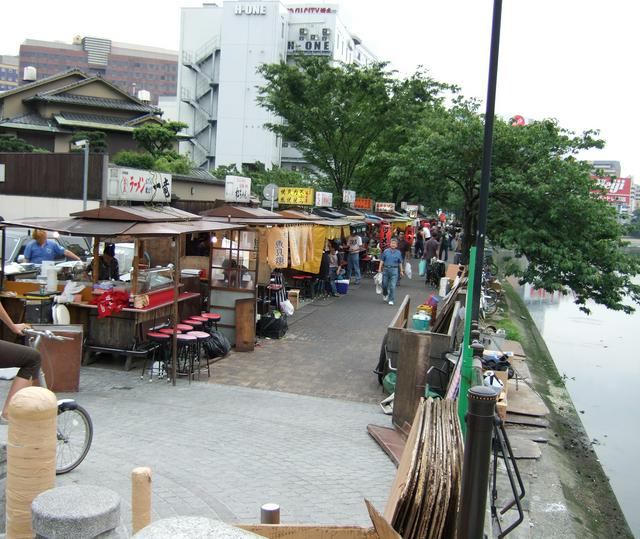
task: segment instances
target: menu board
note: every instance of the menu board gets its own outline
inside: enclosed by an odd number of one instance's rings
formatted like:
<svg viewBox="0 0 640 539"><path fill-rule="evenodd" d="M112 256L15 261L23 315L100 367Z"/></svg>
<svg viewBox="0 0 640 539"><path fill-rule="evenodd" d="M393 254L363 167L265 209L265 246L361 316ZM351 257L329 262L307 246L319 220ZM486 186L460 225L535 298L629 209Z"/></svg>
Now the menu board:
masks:
<svg viewBox="0 0 640 539"><path fill-rule="evenodd" d="M314 189L310 188L280 187L278 191L278 203L282 204L299 205L303 205L314 206Z"/></svg>

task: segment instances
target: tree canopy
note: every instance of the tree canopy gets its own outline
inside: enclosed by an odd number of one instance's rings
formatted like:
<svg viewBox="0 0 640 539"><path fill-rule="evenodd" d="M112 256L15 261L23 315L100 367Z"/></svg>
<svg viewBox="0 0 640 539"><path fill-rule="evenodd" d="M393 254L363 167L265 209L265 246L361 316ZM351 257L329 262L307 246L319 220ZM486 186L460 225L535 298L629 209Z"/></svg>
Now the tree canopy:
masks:
<svg viewBox="0 0 640 539"><path fill-rule="evenodd" d="M326 58L300 55L293 63L265 64L259 70L267 83L260 89L258 101L268 110L276 114L283 122L271 122L266 126L285 140L294 142L308 163L332 181L335 194L340 201L343 189L352 188L355 176L376 141L392 128L407 129L404 112L411 99L427 103L435 99L444 86L419 73L412 81L399 81L383 62L364 67L348 64L334 65ZM372 181L372 174L364 174L360 176L362 182Z"/></svg>
<svg viewBox="0 0 640 539"><path fill-rule="evenodd" d="M177 140L177 135L180 131L188 126L182 122L171 121L160 124L149 122L133 130L133 138L143 150L147 151L157 159L161 157L167 152L173 150Z"/></svg>
<svg viewBox="0 0 640 539"><path fill-rule="evenodd" d="M30 153L34 152L43 153L47 150L35 147L24 140L13 135L0 135L0 152L19 152Z"/></svg>
<svg viewBox="0 0 640 539"><path fill-rule="evenodd" d="M513 250L516 256L527 260L526 264L513 267L513 272L524 281L549 291L573 291L578 305L586 311L586 301L591 299L610 308L628 312L633 309L624 302L625 297L640 303L640 287L632 282L632 277L640 272L640 262L623 251L622 229L611 206L594 193L596 186L587 163L577 160L575 156L580 150L603 147L594 130L579 135L563 129L553 120L536 121L524 126L516 126L496 117L489 203L488 235L493 245ZM395 179L418 178L428 191L459 199L464 223L464 250L475 242L482 157L484 121L475 102L459 98L449 107L438 107L423 115L421 123L398 153L389 175Z"/></svg>

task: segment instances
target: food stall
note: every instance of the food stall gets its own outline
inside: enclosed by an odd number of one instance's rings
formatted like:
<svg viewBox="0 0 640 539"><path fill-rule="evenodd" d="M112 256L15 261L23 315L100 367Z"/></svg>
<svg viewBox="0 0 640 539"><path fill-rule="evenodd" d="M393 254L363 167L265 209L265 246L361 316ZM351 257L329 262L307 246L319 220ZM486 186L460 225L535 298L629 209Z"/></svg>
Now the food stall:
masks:
<svg viewBox="0 0 640 539"><path fill-rule="evenodd" d="M124 207L107 206L100 208L76 213L65 219L36 218L7 222L6 225L33 229L37 228L60 233L94 238L93 261L84 271L70 272L68 278L77 284L73 299L66 304L71 323L83 325L85 337L84 354L87 360L93 352L107 352L127 357L127 368L138 352L143 353L147 331L153 328L179 323L183 314L200 314L203 305L209 305L208 297L205 302L198 291L185 291L181 278L181 263L194 258L185 256L187 244L200 237L207 248L218 234L238 234L244 226L206 221L199 216L166 206L146 206ZM99 282L100 241L112 243L133 242L133 262L129 281ZM16 299L37 293L41 283L37 278L4 282L4 293ZM175 382L176 338L172 340L172 376ZM152 253L157 266L149 267L147 252ZM197 258L206 261L206 268L210 267L210 253ZM207 279L212 279L212 272L205 269L203 273ZM62 292L65 281L56 288ZM123 274L129 268L121 268Z"/></svg>

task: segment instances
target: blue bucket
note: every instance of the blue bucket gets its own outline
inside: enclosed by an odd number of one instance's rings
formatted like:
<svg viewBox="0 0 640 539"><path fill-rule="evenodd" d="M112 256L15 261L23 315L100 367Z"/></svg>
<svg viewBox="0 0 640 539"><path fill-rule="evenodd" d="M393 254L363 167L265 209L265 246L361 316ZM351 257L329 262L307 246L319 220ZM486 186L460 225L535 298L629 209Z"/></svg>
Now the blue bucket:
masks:
<svg viewBox="0 0 640 539"><path fill-rule="evenodd" d="M414 317L412 320L413 320L413 328L417 330L424 331L428 331L429 329L430 318L428 316L426 319L422 319Z"/></svg>

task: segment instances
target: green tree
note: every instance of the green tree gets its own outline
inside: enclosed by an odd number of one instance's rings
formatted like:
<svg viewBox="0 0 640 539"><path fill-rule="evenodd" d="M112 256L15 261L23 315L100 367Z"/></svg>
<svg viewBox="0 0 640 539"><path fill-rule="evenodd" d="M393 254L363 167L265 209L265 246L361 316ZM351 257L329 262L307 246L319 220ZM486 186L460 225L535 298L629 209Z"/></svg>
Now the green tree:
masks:
<svg viewBox="0 0 640 539"><path fill-rule="evenodd" d="M21 152L25 153L40 152L45 152L46 150L39 148L37 148L23 140L13 135L0 135L0 152Z"/></svg>
<svg viewBox="0 0 640 539"><path fill-rule="evenodd" d="M260 89L258 100L262 106L282 119L281 123L271 123L266 126L285 140L294 142L308 163L330 179L337 199L341 199L343 189L354 187L354 177L372 146L390 126L396 125L404 101L399 99L401 84L383 62L364 67L353 65L334 65L323 57L297 56L294 65L283 62L276 64L265 64L258 69L267 83ZM430 90L428 98L437 93L442 88L429 79L424 87Z"/></svg>
<svg viewBox="0 0 640 539"><path fill-rule="evenodd" d="M640 262L624 252L623 227L617 222L614 210L593 193L596 186L591 177L589 165L576 159L576 153L585 149L602 147L603 143L592 130L578 135L561 128L554 120L534 122L526 126L514 126L496 117L489 206L488 235L493 245L511 250L528 263L513 271L522 280L549 291L574 292L576 303L587 312L586 302L591 299L612 309L629 312L634 309L624 302L626 297L640 304L640 288L631 279L640 272ZM476 102L458 98L451 107L429 111L409 142L399 152L392 174L398 177L416 176L421 178L428 189L458 193L462 202L466 251L475 240L481 166L484 123Z"/></svg>
<svg viewBox="0 0 640 539"><path fill-rule="evenodd" d="M82 140L89 140L90 153L103 153L107 150L106 133L99 131L76 131L71 139L71 143L73 143ZM72 151L82 151L82 148L76 148L72 146Z"/></svg>
<svg viewBox="0 0 640 539"><path fill-rule="evenodd" d="M133 139L137 141L139 146L157 159L164 156L166 152L173 150L177 140L177 134L188 125L181 122L170 121L162 124L158 124L154 122L147 123L133 130Z"/></svg>

